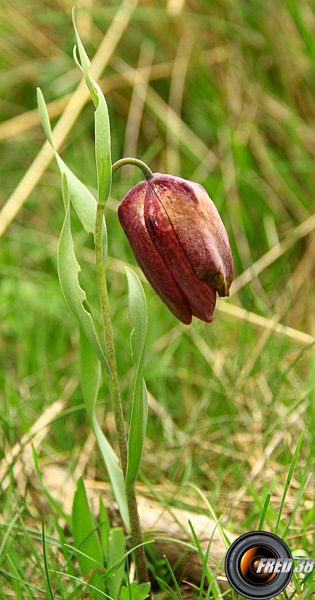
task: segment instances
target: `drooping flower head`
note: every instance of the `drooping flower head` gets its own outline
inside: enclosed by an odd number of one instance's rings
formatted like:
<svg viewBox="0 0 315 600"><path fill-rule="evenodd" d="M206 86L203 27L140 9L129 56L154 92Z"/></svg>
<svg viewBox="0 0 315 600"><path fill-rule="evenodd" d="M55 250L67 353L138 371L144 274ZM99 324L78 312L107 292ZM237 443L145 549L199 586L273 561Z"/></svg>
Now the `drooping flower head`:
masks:
<svg viewBox="0 0 315 600"><path fill-rule="evenodd" d="M212 322L216 299L216 291L221 296L227 296L233 279L233 261L227 233L216 208L206 191L201 185L178 177L156 173L150 178L134 186L127 194L118 208L118 216L137 261L149 282L174 315L185 324L190 324L193 315L206 322Z"/></svg>

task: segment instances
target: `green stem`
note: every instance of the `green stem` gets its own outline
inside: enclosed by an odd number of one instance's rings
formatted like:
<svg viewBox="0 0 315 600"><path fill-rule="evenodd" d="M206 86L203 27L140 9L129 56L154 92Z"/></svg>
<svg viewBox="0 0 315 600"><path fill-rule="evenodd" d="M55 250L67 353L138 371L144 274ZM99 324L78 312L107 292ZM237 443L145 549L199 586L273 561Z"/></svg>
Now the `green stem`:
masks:
<svg viewBox="0 0 315 600"><path fill-rule="evenodd" d="M103 259L102 244L103 216L105 204L98 203L97 208L95 232L95 244L97 277L99 290L107 358L111 374L109 378L109 385L117 435L121 464L124 478L126 481L128 451L127 440L120 391L115 352L114 343L106 281L106 274L105 265ZM131 537L132 545L137 546L143 542L135 491L135 487L125 484L131 532ZM149 581L148 573L146 563L144 547L142 546L135 551L135 558L139 582L144 583Z"/></svg>
<svg viewBox="0 0 315 600"><path fill-rule="evenodd" d="M102 248L102 234L103 214L105 205L98 202L97 209L95 235L96 265L102 315L106 349L108 363L111 373L109 384L117 433L122 469L125 478L127 469L127 441L120 394L113 336L110 314L108 295L107 290L105 266L103 261Z"/></svg>
<svg viewBox="0 0 315 600"><path fill-rule="evenodd" d="M148 180L154 177L154 176L150 168L142 161L138 159L127 157L119 160L115 162L112 166L112 176L116 171L117 169L125 165L130 164L131 164L140 168L143 172L145 176L146 180Z"/></svg>
<svg viewBox="0 0 315 600"><path fill-rule="evenodd" d="M143 541L142 533L137 505L136 493L134 484L126 484L127 503L129 512L131 532L131 538L133 547L139 546ZM144 583L149 582L149 579L146 561L144 546L141 546L134 551L139 583Z"/></svg>

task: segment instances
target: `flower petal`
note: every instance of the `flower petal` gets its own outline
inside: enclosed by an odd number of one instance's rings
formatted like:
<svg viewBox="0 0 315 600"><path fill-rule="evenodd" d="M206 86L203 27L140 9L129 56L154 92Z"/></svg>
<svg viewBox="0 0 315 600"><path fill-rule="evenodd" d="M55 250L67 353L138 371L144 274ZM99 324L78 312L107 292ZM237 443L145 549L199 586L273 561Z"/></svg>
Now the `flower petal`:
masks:
<svg viewBox="0 0 315 600"><path fill-rule="evenodd" d="M178 286L190 309L193 315L202 320L210 323L213 319L213 315L216 299L216 293L214 289L199 279L194 272L188 259L176 235L171 222L163 206L155 192L156 186L151 185L152 180L148 182L148 189L145 200L144 207L144 216L146 227L151 238Z"/></svg>
<svg viewBox="0 0 315 600"><path fill-rule="evenodd" d="M191 323L192 313L174 279L151 239L147 230L144 219L144 203L149 183L145 181L138 184L131 189L120 204L118 210L119 219L138 263L152 287L175 316L185 324Z"/></svg>
<svg viewBox="0 0 315 600"><path fill-rule="evenodd" d="M227 233L215 206L204 188L200 185L181 178L168 175L163 175L156 173L150 183L164 208L186 255L197 277L216 289L221 297L229 294L229 290L233 277L233 261Z"/></svg>

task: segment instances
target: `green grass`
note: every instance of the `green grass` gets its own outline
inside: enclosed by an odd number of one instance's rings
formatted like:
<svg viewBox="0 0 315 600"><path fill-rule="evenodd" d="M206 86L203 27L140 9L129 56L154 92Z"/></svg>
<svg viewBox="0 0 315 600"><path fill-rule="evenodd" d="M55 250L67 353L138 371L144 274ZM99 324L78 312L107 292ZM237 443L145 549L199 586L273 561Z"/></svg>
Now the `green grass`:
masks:
<svg viewBox="0 0 315 600"><path fill-rule="evenodd" d="M113 161L121 157L128 146L155 171L172 173L203 184L217 206L229 234L237 277L314 214L315 47L313 3L286 1L187 0L177 16L164 3L141 0L101 77L111 119ZM258 528L267 495L272 494L264 518L264 527L274 532L292 458L303 427L306 431L277 529L293 550L302 549L311 557L314 553L314 482L303 489L314 469L315 431L314 309L315 259L314 229L297 239L223 304L241 307L266 319L261 327L217 308L211 325L194 320L190 328L180 325L145 282L149 321L145 374L148 390L160 406L149 411L148 435L142 465L142 477L153 485L175 486L184 502L193 504L198 495L184 486L191 481L205 493L224 527L239 534ZM78 333L76 322L66 307L58 282L56 260L57 241L64 216L57 165L52 161L2 236L0 247L0 292L1 302L0 371L1 475L5 483L1 500L0 573L1 598L49 598L41 538L41 513L44 508L48 570L61 571L68 556L63 542L72 543L71 530L64 522L59 528L38 481L27 449L10 460L10 452L43 413L60 398L65 402L48 421L45 434L36 446L40 470L56 464L75 474L79 463L89 479L107 480L98 452L89 439L89 429L77 375ZM17 1L2 7L0 54L4 65L0 76L2 122L0 126L1 175L0 204L4 206L46 141L37 116L28 111L36 110L35 86L41 86L49 103L64 97L64 104L54 109L53 124L66 106L66 95L74 92L82 76L72 61L74 38L70 15L71 2ZM136 263L117 219L117 204L140 177L139 172L125 169L115 175L107 218L110 257L120 260L111 262L108 278L117 357L124 408L129 419L134 372L129 350L130 325L127 315L127 282L121 266ZM83 110L60 148L63 159L93 192L96 184L93 150L93 110L90 102ZM93 4L77 9L77 24L90 57L94 55L120 3ZM132 77L128 82L121 72L137 68L144 41L153 40L154 50L144 106L133 139L125 137L130 107L137 106ZM77 252L84 266L81 278L100 323L92 243L74 219L73 227ZM83 588L77 590L74 582L50 573L55 598L83 598ZM110 404L105 383L98 394L105 433L116 448ZM281 324L310 335L304 343L286 333L267 330L269 320L277 318ZM169 585L173 583L165 564L152 565ZM69 559L67 573L80 577L77 563ZM151 55L147 50L142 57L145 66Z"/></svg>

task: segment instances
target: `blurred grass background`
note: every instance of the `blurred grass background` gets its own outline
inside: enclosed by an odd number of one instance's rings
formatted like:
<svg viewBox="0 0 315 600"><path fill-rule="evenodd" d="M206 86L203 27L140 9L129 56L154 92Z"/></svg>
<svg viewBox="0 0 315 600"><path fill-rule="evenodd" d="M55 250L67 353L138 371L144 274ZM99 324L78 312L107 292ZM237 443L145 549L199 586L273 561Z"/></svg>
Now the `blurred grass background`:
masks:
<svg viewBox="0 0 315 600"><path fill-rule="evenodd" d="M283 532L314 465L315 406L314 401L315 216L314 207L315 103L315 18L313 2L288 0L140 0L127 3L116 22L116 42L106 61L106 46L100 61L106 63L98 78L107 99L111 121L113 161L128 154L143 159L155 171L179 175L203 184L220 212L230 238L235 268L235 279L229 300L220 300L211 326L195 320L189 328L178 323L146 283L149 327L145 375L150 396L148 435L141 473L150 483L178 489L177 499L188 493L183 486L190 480L203 489L226 527L241 533L256 528L267 492L272 494L265 526L273 530L289 465L303 426L306 432L279 529ZM58 122L74 92L80 107L59 148L64 161L94 191L96 185L92 103L86 103L80 73L72 59L74 36L71 20L72 0L15 0L1 5L0 141L1 149L0 229L1 391L1 475L4 485L2 522L9 525L18 508L30 516L33 528L39 527L40 509L30 501L25 482L37 487L26 444L41 429L36 446L41 465L60 464L71 472L97 479L106 479L85 415L77 374L78 328L65 304L57 278L56 251L63 215L58 167L42 149L45 140L36 106L36 85L43 89L53 124ZM128 418L134 371L129 350L130 325L127 316L127 286L123 266L136 264L117 219L117 204L142 175L131 166L116 173L107 215L109 238L109 288L122 395ZM83 0L75 4L78 29L91 59L95 55L121 6L118 1ZM314 486L310 481L287 532L290 545L312 553L314 533ZM84 270L80 279L99 318L92 240L84 235L74 217L76 249ZM105 430L114 445L113 421L105 385L98 397ZM1 549L0 558L4 567L8 546L22 564L20 543L12 534ZM46 428L31 429L43 413ZM63 133L74 115L65 113Z"/></svg>

